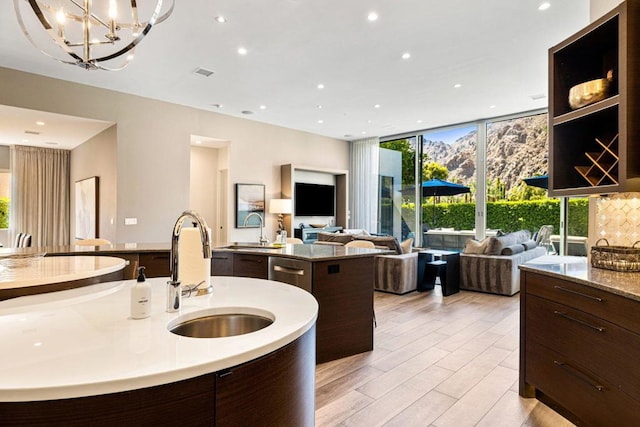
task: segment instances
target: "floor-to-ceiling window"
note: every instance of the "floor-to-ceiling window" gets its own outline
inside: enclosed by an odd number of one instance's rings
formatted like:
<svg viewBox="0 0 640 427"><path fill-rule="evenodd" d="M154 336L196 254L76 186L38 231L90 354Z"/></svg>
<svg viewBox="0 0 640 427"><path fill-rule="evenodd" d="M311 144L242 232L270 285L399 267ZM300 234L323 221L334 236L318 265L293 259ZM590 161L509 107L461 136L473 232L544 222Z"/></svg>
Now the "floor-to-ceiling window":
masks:
<svg viewBox="0 0 640 427"><path fill-rule="evenodd" d="M533 236L544 224L553 226L553 237L558 243L552 242L560 253L565 252L558 246L562 214L564 214L569 254L579 254L581 242L586 238L588 225L587 201L582 198L569 199L565 205L563 199L548 197L545 179L548 165L547 114L543 111L530 113L417 132L407 137L391 139L381 143L381 148L390 152L386 155L381 154L379 211L380 219L379 233L393 235L399 238L414 236L418 244L428 244L429 235L448 233L480 238L501 231L530 230ZM422 184L436 178L450 183L468 187L469 191L456 195L426 195ZM543 176L527 184L524 180ZM465 239L457 238L458 246Z"/></svg>

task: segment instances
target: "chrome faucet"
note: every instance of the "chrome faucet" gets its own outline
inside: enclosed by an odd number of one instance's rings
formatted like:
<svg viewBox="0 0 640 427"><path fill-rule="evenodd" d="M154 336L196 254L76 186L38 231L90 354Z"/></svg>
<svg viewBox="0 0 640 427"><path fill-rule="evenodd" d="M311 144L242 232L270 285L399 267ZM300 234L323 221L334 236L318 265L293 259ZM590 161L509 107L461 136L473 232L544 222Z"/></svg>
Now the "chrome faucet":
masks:
<svg viewBox="0 0 640 427"><path fill-rule="evenodd" d="M257 216L259 218L260 224L260 233L259 242L261 246L265 246L268 242L268 240L264 234L263 235L264 220L262 216L258 213L256 212L250 212L245 218L243 224L246 227L249 219L253 216Z"/></svg>
<svg viewBox="0 0 640 427"><path fill-rule="evenodd" d="M167 299L166 312L176 312L180 310L182 297L185 292L189 294L201 284L190 286L185 290L183 290L178 276L179 246L179 238L183 223L188 217L192 220L195 226L199 228L203 251L204 258L211 258L211 242L205 221L198 213L189 210L182 213L176 222L172 232L170 261L171 279L167 283ZM213 290L210 285L203 293L209 293ZM198 295L199 293L204 290L198 290Z"/></svg>

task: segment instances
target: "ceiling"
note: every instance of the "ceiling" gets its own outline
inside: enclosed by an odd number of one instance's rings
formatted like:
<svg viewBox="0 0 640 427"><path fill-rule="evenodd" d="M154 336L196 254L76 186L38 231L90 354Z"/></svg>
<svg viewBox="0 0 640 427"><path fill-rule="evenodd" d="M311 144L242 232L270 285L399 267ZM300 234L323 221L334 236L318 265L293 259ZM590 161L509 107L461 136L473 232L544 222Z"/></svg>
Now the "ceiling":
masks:
<svg viewBox="0 0 640 427"><path fill-rule="evenodd" d="M172 15L164 22L154 27L138 48L132 64L121 72L91 71L59 63L41 54L27 41L16 20L12 1L0 1L0 66L175 103L341 139L353 140L371 136L385 136L547 107L547 49L588 24L589 0L550 0L550 9L538 11L539 0L347 0L178 0ZM0 133L14 133L0 138L0 143L20 143L25 129L11 129L12 120L0 120ZM193 72L200 66L215 72L208 78ZM366 18L372 10L380 17L374 22ZM224 15L228 22L219 25L213 18ZM247 48L247 55L238 55L239 46ZM403 53L410 53L410 58L402 59Z"/></svg>

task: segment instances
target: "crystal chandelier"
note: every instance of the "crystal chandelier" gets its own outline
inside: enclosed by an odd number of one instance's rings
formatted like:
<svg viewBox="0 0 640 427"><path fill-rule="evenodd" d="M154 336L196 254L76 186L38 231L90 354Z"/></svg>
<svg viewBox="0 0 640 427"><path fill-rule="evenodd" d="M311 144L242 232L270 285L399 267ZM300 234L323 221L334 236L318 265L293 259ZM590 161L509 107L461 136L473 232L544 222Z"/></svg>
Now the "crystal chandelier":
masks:
<svg viewBox="0 0 640 427"><path fill-rule="evenodd" d="M124 69L132 59L136 47L150 31L152 27L168 18L174 9L175 0L165 2L168 7L163 10L163 0L157 0L153 7L153 0L13 0L18 22L28 40L44 54L62 63L76 65L87 70L101 69L114 71ZM147 21L141 21L139 17L142 11L150 16ZM28 28L42 27L38 30L29 31ZM141 6L154 9L140 10ZM26 14L21 10L26 7ZM52 46L50 38L55 42Z"/></svg>

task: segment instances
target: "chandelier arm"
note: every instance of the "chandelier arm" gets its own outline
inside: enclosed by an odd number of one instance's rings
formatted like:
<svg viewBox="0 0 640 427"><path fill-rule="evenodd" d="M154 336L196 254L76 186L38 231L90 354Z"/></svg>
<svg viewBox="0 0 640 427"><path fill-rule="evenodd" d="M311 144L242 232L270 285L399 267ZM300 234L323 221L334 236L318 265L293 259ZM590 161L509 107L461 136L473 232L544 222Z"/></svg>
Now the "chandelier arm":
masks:
<svg viewBox="0 0 640 427"><path fill-rule="evenodd" d="M163 0L158 0L156 7L152 15L144 29L140 33L137 37L126 46L121 49L120 50L109 55L94 59L93 61L96 66L100 62L107 61L113 59L126 53L137 46L140 43L155 24L158 17L162 8ZM167 12L169 15L171 11L172 12L175 5L175 0L171 0L171 7ZM132 0L132 8L135 1L136 0Z"/></svg>
<svg viewBox="0 0 640 427"><path fill-rule="evenodd" d="M72 62L63 60L39 48L39 47L35 42L26 28L20 12L19 0L14 0L14 7L16 11L16 14L19 25L30 43L38 50L45 55L57 61L65 64L76 65L78 61L82 61L82 58L75 54L70 48L66 47L64 40L57 35L40 9L35 0L28 0L28 1L39 20L47 32L56 42L69 55L76 60Z"/></svg>

